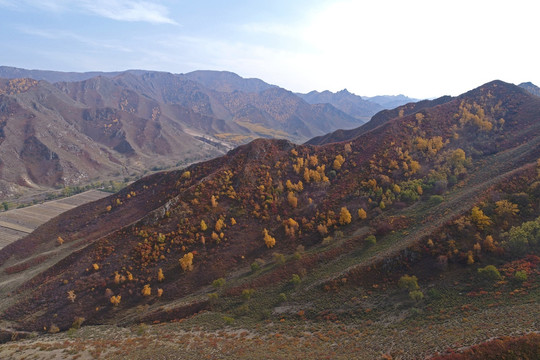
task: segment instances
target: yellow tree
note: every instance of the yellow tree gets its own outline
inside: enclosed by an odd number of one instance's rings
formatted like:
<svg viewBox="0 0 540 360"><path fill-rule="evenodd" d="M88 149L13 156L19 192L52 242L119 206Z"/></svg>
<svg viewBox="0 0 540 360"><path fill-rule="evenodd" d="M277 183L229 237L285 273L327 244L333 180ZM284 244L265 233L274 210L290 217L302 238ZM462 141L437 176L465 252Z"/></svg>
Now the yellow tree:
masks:
<svg viewBox="0 0 540 360"><path fill-rule="evenodd" d="M179 262L181 266L184 271L192 271L193 269L193 254L194 253L190 252L186 254L180 259L179 258Z"/></svg>
<svg viewBox="0 0 540 360"><path fill-rule="evenodd" d="M471 218L472 222L476 224L477 227L482 230L491 225L492 223L491 219L483 213L483 211L476 206L472 208L471 213Z"/></svg>
<svg viewBox="0 0 540 360"><path fill-rule="evenodd" d="M165 278L163 272L161 268L159 268L158 273L158 281L160 282L164 280Z"/></svg>
<svg viewBox="0 0 540 360"><path fill-rule="evenodd" d="M207 226L207 225L204 220L201 220L200 225L201 231L206 231L208 227Z"/></svg>
<svg viewBox="0 0 540 360"><path fill-rule="evenodd" d="M297 206L298 201L297 196L296 198L294 194L291 190L288 194L287 198L288 202L289 203L291 207L296 208Z"/></svg>
<svg viewBox="0 0 540 360"><path fill-rule="evenodd" d="M263 231L265 246L266 244L267 248L271 248L275 246L276 241L275 238L270 235L269 234L267 229L265 228Z"/></svg>
<svg viewBox="0 0 540 360"><path fill-rule="evenodd" d="M346 225L350 223L352 219L352 217L350 213L346 207L342 207L340 213L339 223L342 225Z"/></svg>
<svg viewBox="0 0 540 360"><path fill-rule="evenodd" d="M143 296L150 296L151 294L151 288L149 284L146 284L143 288L141 292Z"/></svg>
<svg viewBox="0 0 540 360"><path fill-rule="evenodd" d="M359 219L363 220L367 218L367 214L366 212L363 208L359 208L358 211L358 215Z"/></svg>
<svg viewBox="0 0 540 360"><path fill-rule="evenodd" d="M221 232L221 230L225 227L225 223L224 223L223 219L219 218L221 219L218 219L215 225L215 229L217 232Z"/></svg>
<svg viewBox="0 0 540 360"><path fill-rule="evenodd" d="M341 169L342 166L345 161L345 158L341 155L337 155L333 163L333 167L336 171L337 170Z"/></svg>
<svg viewBox="0 0 540 360"><path fill-rule="evenodd" d="M110 297L110 301L113 306L118 306L121 300L121 295L114 296L114 295ZM145 296L147 295L142 294Z"/></svg>

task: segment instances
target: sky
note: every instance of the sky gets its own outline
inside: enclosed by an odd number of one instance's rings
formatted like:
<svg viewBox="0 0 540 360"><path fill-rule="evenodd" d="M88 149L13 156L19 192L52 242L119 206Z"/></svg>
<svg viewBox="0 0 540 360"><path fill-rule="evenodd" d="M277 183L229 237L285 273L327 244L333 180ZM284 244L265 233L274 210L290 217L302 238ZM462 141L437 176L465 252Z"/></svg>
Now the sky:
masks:
<svg viewBox="0 0 540 360"><path fill-rule="evenodd" d="M0 65L33 69L67 71L115 71L138 69L185 73L196 70L227 70L248 78L254 77L296 92L348 90L353 93L364 96L404 94L416 98L432 98L444 95L457 95L495 79L518 84L528 80L540 86L540 26L540 2L536 0L489 1L477 0L345 0L341 1L319 0L159 0L0 0Z"/></svg>

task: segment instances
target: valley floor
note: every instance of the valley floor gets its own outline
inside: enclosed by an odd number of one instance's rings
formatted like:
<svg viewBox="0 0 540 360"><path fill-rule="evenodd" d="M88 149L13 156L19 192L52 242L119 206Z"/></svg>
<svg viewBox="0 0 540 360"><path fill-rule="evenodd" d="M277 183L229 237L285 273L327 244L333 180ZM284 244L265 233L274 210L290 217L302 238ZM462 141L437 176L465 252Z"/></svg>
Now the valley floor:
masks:
<svg viewBox="0 0 540 360"><path fill-rule="evenodd" d="M110 195L110 193L94 190L91 190L66 198L50 201L40 204L0 213L0 249L17 240L27 235L44 223L66 211L70 210L76 207L105 197Z"/></svg>

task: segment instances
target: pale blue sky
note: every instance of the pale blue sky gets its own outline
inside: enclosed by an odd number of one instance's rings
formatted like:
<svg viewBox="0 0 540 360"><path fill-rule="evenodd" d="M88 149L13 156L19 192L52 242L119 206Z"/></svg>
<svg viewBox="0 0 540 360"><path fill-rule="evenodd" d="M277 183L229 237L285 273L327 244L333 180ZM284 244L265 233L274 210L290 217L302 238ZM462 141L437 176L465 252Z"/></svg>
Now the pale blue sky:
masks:
<svg viewBox="0 0 540 360"><path fill-rule="evenodd" d="M114 0L0 0L0 65L37 69L72 71L114 71L130 69L159 70L180 73L201 69L233 71L244 77L256 77L294 91L327 90L337 91L345 88L359 95L396 94L402 93L419 98L440 96L445 94L456 95L494 79L517 83L530 80L540 86L540 59L538 18L540 7L535 0L492 1L470 0L384 0L362 1L298 0L230 1Z"/></svg>

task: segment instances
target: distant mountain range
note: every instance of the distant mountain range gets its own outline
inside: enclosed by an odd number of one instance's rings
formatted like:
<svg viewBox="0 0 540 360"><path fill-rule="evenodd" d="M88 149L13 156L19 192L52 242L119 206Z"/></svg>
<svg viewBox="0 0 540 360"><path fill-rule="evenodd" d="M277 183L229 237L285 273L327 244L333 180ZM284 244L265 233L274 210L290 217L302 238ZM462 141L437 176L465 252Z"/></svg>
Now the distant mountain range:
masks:
<svg viewBox="0 0 540 360"><path fill-rule="evenodd" d="M149 169L161 169L207 159L222 154L236 146L260 137L286 139L298 143L340 129L356 128L384 107L343 90L335 95L330 92L303 94L296 94L258 79L245 79L231 72L199 71L183 74L138 70L130 70L123 72L88 72L84 73L31 70L2 66L0 70L0 167L0 198L16 194L28 187L37 189L80 184L92 181L138 175Z"/></svg>
<svg viewBox="0 0 540 360"><path fill-rule="evenodd" d="M358 119L366 122L370 120L373 115L384 109L390 109L405 104L418 101L417 99L410 98L403 95L389 96L362 97L351 93L346 89L335 93L328 91L319 92L315 91L305 94L296 94L310 104L323 103L328 103L348 114Z"/></svg>

